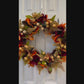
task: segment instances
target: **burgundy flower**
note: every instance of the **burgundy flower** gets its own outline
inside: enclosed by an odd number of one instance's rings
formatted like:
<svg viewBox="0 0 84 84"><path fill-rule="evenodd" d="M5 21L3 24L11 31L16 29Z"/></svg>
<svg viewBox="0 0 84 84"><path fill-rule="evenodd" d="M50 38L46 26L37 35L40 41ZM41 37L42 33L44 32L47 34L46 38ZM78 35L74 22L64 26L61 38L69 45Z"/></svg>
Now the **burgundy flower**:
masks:
<svg viewBox="0 0 84 84"><path fill-rule="evenodd" d="M19 33L19 47L23 46L23 38L21 38L25 36L20 34L22 33Z"/></svg>
<svg viewBox="0 0 84 84"><path fill-rule="evenodd" d="M61 52L61 56L66 56L66 52L62 51Z"/></svg>
<svg viewBox="0 0 84 84"><path fill-rule="evenodd" d="M62 38L64 35L65 24L61 24L57 27L60 29L61 29L61 31L57 31L56 34L58 35L59 33Z"/></svg>
<svg viewBox="0 0 84 84"><path fill-rule="evenodd" d="M52 60L49 56L49 62L53 61Z"/></svg>
<svg viewBox="0 0 84 84"><path fill-rule="evenodd" d="M60 37L63 37L64 35L64 30L60 31L57 31L55 32L55 36L60 35Z"/></svg>
<svg viewBox="0 0 84 84"><path fill-rule="evenodd" d="M60 29L63 31L64 31L65 27L66 24L61 24L57 27Z"/></svg>
<svg viewBox="0 0 84 84"><path fill-rule="evenodd" d="M42 16L35 21L43 23L45 23L43 22L47 20L47 15L42 14Z"/></svg>
<svg viewBox="0 0 84 84"><path fill-rule="evenodd" d="M35 65L37 65L40 60L40 57L36 55L35 56L34 54L33 59L34 60L30 61L30 64Z"/></svg>

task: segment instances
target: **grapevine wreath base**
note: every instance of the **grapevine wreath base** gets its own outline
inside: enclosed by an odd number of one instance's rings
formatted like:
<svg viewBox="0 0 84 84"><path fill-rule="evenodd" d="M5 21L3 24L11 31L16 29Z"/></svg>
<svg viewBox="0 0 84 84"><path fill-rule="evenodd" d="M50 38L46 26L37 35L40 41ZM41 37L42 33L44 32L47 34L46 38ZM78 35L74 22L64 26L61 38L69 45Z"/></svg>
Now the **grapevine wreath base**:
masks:
<svg viewBox="0 0 84 84"><path fill-rule="evenodd" d="M23 59L25 64L27 64L32 67L37 66L37 67L39 71L39 72L45 68L47 69L49 73L51 73L53 68L56 70L58 68L62 68L60 69L64 70L62 65L63 64L61 63L66 61L66 26L65 28L66 24L59 24L59 23L55 21L55 16L56 16L55 14L52 18L48 19L48 15L42 13L38 13L34 12L34 13L31 14L33 15L27 15L25 20L23 21L19 20L19 61L22 58ZM51 35L53 42L54 40L54 45L52 45L57 47L51 52L53 53L45 53L45 52L41 50L41 52L39 52L31 45L29 45L29 41L30 42L35 39L34 38L33 36L38 33L40 32L41 29L45 34L50 35Z"/></svg>

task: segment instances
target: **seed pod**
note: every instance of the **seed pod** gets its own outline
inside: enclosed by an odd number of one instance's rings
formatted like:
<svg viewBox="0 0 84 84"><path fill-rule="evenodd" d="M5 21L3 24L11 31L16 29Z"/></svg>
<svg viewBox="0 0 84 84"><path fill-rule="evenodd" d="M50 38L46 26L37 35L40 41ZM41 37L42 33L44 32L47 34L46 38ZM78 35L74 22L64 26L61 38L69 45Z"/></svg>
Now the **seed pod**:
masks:
<svg viewBox="0 0 84 84"><path fill-rule="evenodd" d="M44 27L41 27L41 30L44 30Z"/></svg>
<svg viewBox="0 0 84 84"><path fill-rule="evenodd" d="M56 24L51 25L54 27L56 27Z"/></svg>
<svg viewBox="0 0 84 84"><path fill-rule="evenodd" d="M60 59L60 56L58 54L57 58Z"/></svg>
<svg viewBox="0 0 84 84"><path fill-rule="evenodd" d="M26 60L29 58L25 57L23 58Z"/></svg>

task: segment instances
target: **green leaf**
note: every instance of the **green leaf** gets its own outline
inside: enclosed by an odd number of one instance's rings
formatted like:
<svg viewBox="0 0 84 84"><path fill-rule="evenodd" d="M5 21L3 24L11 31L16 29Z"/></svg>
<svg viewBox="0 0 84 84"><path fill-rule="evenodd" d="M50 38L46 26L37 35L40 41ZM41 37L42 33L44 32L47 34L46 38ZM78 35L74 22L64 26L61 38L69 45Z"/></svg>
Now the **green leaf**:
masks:
<svg viewBox="0 0 84 84"><path fill-rule="evenodd" d="M48 69L49 74L50 73L52 72L52 68L50 66Z"/></svg>
<svg viewBox="0 0 84 84"><path fill-rule="evenodd" d="M44 61L41 62L43 63L41 64L46 65L46 62Z"/></svg>
<svg viewBox="0 0 84 84"><path fill-rule="evenodd" d="M38 35L40 32L40 30L38 30Z"/></svg>
<svg viewBox="0 0 84 84"><path fill-rule="evenodd" d="M26 45L29 45L29 41L28 42L27 40Z"/></svg>
<svg viewBox="0 0 84 84"><path fill-rule="evenodd" d="M30 27L27 26L26 25L24 29L26 30Z"/></svg>
<svg viewBox="0 0 84 84"><path fill-rule="evenodd" d="M41 62L38 62L38 64L41 64Z"/></svg>
<svg viewBox="0 0 84 84"><path fill-rule="evenodd" d="M53 22L55 19L56 15L54 15L51 19Z"/></svg>
<svg viewBox="0 0 84 84"><path fill-rule="evenodd" d="M26 18L32 19L33 17L30 15L26 15Z"/></svg>
<svg viewBox="0 0 84 84"><path fill-rule="evenodd" d="M61 54L61 51L59 51L59 54Z"/></svg>
<svg viewBox="0 0 84 84"><path fill-rule="evenodd" d="M43 50L41 50L41 55L43 52Z"/></svg>

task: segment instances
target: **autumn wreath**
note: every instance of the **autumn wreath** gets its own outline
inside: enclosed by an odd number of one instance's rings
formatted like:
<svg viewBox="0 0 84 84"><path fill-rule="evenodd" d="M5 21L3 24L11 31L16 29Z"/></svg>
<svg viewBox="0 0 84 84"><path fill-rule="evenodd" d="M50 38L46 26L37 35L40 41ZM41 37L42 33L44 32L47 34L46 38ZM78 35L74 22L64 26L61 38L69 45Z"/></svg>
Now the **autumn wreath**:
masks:
<svg viewBox="0 0 84 84"><path fill-rule="evenodd" d="M38 13L34 12L34 13L31 14L33 15L27 15L25 20L23 21L19 20L19 61L22 58L23 59L25 64L27 64L32 67L34 67L36 65L39 71L39 74L41 70L45 68L47 69L49 73L51 73L53 68L56 70L58 68L56 67L61 68L63 69L62 62L65 62L66 60L66 24L64 23L65 24L60 24L56 21L55 20L55 16L57 15L55 15L50 19L48 19L48 15L42 13ZM52 39L53 39L55 44L53 45L57 47L51 52L53 53L45 53L45 52L41 50L41 52L38 52L34 47L29 44L30 41L34 40L34 37L33 36L39 32L40 32L41 29L45 34L50 35L51 35Z"/></svg>

